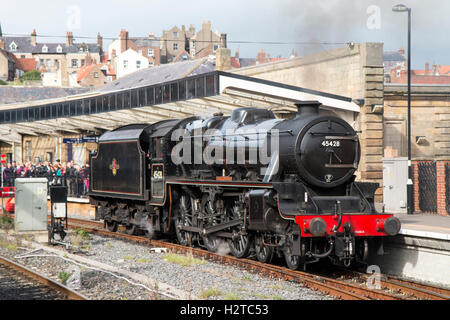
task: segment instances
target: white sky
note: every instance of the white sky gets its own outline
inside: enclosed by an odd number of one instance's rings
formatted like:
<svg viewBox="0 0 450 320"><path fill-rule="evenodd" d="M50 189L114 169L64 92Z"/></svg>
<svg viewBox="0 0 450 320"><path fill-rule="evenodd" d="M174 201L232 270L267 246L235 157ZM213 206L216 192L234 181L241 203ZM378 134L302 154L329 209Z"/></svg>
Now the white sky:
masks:
<svg viewBox="0 0 450 320"><path fill-rule="evenodd" d="M265 41L298 42L312 41L317 42L384 42L384 50L396 50L402 45L406 50L407 13L393 13L391 9L394 4L402 3L402 0L232 0L223 1L209 0L174 1L152 0L77 0L35 0L10 1L2 0L0 12L0 22L4 34L30 34L34 27L39 34L64 36L66 31L72 31L77 42L87 41L76 39L77 35L96 37L98 31L105 37L117 37L121 29L127 29L131 36L146 36L151 32L160 37L162 30L176 26L195 24L197 31L201 28L202 21L211 20L213 30L227 33L228 41ZM449 10L450 1L442 0L403 0L404 4L411 7L413 24L412 37L413 69L423 69L426 61L443 65L450 65L450 39L448 35L450 28ZM255 57L258 49L263 48L274 57L279 55L287 57L294 47L301 54L332 48L334 46L239 44L228 43L233 55L237 47L241 57ZM42 38L37 41L60 42L64 39ZM105 39L104 44L110 43ZM88 42L95 42L94 38Z"/></svg>

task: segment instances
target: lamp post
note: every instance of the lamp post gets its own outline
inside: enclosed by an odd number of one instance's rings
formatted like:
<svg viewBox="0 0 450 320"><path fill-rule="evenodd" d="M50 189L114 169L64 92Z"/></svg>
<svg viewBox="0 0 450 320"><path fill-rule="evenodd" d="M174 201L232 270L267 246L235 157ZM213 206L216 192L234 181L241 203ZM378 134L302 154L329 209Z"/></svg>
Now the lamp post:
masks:
<svg viewBox="0 0 450 320"><path fill-rule="evenodd" d="M407 77L408 85L408 101L407 130L408 152L408 171L407 194L407 214L413 214L413 207L414 205L412 188L413 188L411 164L411 9L402 4L400 4L393 7L392 10L394 12L408 12L408 57L407 61L408 67L408 73Z"/></svg>

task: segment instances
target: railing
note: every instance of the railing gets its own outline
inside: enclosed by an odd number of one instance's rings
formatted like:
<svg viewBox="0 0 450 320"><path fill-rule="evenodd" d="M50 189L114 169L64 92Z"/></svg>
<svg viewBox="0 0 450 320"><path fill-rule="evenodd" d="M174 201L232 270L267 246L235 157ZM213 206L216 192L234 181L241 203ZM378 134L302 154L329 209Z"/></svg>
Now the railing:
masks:
<svg viewBox="0 0 450 320"><path fill-rule="evenodd" d="M423 162L418 164L418 181L419 203L419 209L423 212L437 213L437 191L436 168L436 162Z"/></svg>

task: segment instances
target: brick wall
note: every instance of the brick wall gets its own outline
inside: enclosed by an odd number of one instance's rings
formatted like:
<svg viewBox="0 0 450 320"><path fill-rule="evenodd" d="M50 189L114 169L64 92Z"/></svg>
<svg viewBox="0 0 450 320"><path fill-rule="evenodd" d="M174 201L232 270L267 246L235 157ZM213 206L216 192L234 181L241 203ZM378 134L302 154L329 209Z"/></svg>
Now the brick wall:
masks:
<svg viewBox="0 0 450 320"><path fill-rule="evenodd" d="M437 173L437 200L438 214L443 215L448 215L447 208L446 190L449 186L446 185L446 179L445 168L446 164L450 164L450 161L437 161L436 165L437 165L436 171Z"/></svg>

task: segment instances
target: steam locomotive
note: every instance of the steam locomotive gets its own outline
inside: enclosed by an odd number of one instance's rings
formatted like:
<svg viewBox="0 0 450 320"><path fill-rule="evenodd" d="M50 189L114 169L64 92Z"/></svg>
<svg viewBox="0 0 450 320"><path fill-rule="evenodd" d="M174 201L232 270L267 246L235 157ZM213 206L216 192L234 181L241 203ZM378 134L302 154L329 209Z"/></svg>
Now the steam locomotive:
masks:
<svg viewBox="0 0 450 320"><path fill-rule="evenodd" d="M96 208L96 219L103 219L109 231L117 231L119 225L123 225L128 234L143 232L150 238L175 237L181 245L191 246L197 244L211 251L218 251L225 246L236 257L243 258L253 254L259 261L269 263L275 255L285 258L288 268L296 269L326 258L333 263L349 266L354 262L366 260L370 248L379 251L383 237L396 235L400 229L400 221L391 214L377 213L374 207L374 195L379 184L354 181L360 158L360 146L357 134L349 124L336 116L319 113L320 103L315 101L296 103L298 111L294 119L277 119L271 110L255 108L236 108L229 117L218 114L208 118L195 117L162 121L151 124L136 124L124 126L103 134L99 139L97 152L91 156L89 196L91 202Z"/></svg>

